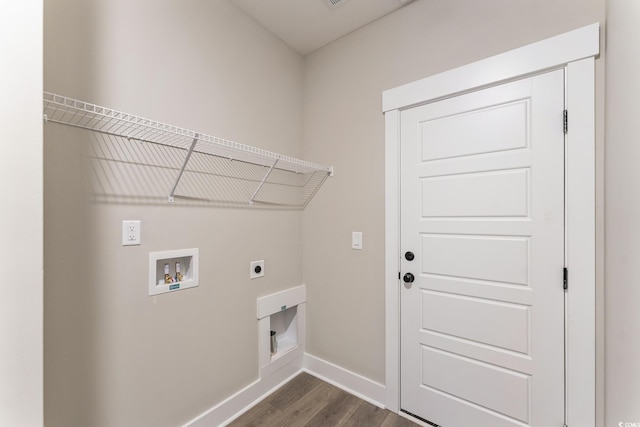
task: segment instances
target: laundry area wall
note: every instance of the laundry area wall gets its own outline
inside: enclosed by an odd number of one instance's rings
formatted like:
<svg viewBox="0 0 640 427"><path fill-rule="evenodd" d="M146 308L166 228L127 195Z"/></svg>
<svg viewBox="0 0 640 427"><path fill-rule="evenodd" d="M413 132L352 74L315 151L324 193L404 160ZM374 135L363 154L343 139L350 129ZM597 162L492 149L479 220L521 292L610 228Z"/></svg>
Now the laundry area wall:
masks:
<svg viewBox="0 0 640 427"><path fill-rule="evenodd" d="M112 0L45 0L45 90L54 92L281 153L335 166L336 172L304 211L215 205L201 200L182 199L172 205L166 204L167 189L155 177L166 177L167 170L148 168L133 159L117 162L100 155L125 150L137 143L50 123L45 125L44 164L45 202L44 358L46 426L181 425L258 379L258 344L255 311L256 297L305 283L307 287L306 352L383 385L385 380L384 233L384 118L381 111L381 91L599 21L605 29L605 0L542 0L519 2L504 0L416 1L304 57L301 56L228 1ZM200 287L152 298L146 293L148 252L193 247L200 248ZM604 264L603 204L604 124L604 44L596 63L597 143L598 342L603 344ZM121 246L121 221L142 220L142 246ZM604 421L604 346L598 345L598 415ZM248 264L254 259L265 259L267 273L263 279L249 281ZM363 250L351 250L351 231L363 231ZM87 162L87 149L94 158Z"/></svg>
<svg viewBox="0 0 640 427"><path fill-rule="evenodd" d="M133 155L118 162L107 156L115 151L130 153L147 150L145 144L51 123L45 124L45 315L45 418L47 426L173 426L183 424L258 378L257 297L302 284L302 215L300 210L252 209L213 205L195 200L178 200L172 206L166 202L170 186L164 186L165 173L174 176L178 171L147 167ZM301 154L302 57L228 1L45 0L45 90L295 157ZM153 297L148 296L148 252L197 247L200 251L200 287ZM121 246L122 220L141 220L142 246ZM266 277L249 281L249 261L265 259ZM165 153L151 153L152 161Z"/></svg>

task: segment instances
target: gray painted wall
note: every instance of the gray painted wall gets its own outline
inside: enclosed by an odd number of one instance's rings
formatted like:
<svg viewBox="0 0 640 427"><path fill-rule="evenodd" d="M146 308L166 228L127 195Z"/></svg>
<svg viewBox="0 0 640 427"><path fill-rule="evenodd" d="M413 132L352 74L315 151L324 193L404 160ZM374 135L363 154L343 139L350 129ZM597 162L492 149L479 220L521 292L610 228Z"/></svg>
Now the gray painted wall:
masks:
<svg viewBox="0 0 640 427"><path fill-rule="evenodd" d="M258 378L257 297L302 283L302 215L300 211L249 210L178 201L174 206L165 202L170 187L164 179L177 173L154 168L130 163L97 160L85 161L86 150L133 152L132 145L155 161L160 155L147 146L50 123L45 127L45 414L48 426L175 426L187 422ZM297 157L301 151L301 96L302 58L228 1L114 0L45 0L45 89L127 112ZM155 297L148 297L148 252L193 247L200 248L200 287ZM142 219L142 246L121 247L121 220ZM249 281L249 261L265 258L266 278ZM95 193L114 191L133 198L95 203Z"/></svg>
<svg viewBox="0 0 640 427"><path fill-rule="evenodd" d="M640 60L637 54L640 48L640 3L632 0L607 0L606 117L606 351L606 426L618 426L620 422L640 424L640 322L640 301L640 266L635 257L639 255L638 235L640 231L637 220L640 214L640 173L638 169L640 129L638 96L640 92Z"/></svg>
<svg viewBox="0 0 640 427"><path fill-rule="evenodd" d="M48 425L173 425L187 421L257 378L257 341L254 317L255 297L304 282L308 285L308 352L384 384L384 125L379 96L384 90L597 21L605 23L605 0L529 1L515 3L509 0L438 2L420 0L325 47L303 59L227 2L150 2L49 0L45 2L45 89L307 159L336 166L336 176L327 182L304 213L238 210L207 207L92 203L86 201L82 151L91 135L47 124L45 143L45 409ZM632 53L638 39L639 6L633 0L607 0L607 53L606 246L604 240L604 55L597 61L598 285L598 362L604 365L604 263L606 250L606 355L607 417L604 425L604 369L598 369L599 418L601 426L640 421L640 373L636 367L638 358L637 269L633 263L636 202L634 197L635 139L639 131L634 115L640 65ZM146 254L150 251L195 246L202 248L201 288L154 299L146 296ZM143 247L123 249L119 244L120 220L143 219ZM248 260L265 257L270 274L259 284L245 279ZM350 231L364 231L364 250L350 250ZM174 362L183 355L191 355L185 366Z"/></svg>
<svg viewBox="0 0 640 427"><path fill-rule="evenodd" d="M510 0L459 0L455 2L416 0L405 7L330 44L305 57L304 95L304 143L303 156L335 165L335 174L304 212L304 280L308 287L307 352L381 383L385 383L384 334L384 119L381 109L382 91L596 22L604 23L605 0L545 0L514 2ZM604 42L603 53L597 61L597 117L598 231L598 293L602 294L603 239L602 235L604 100ZM351 231L363 231L363 251L350 250ZM602 416L602 345L598 357L599 416ZM602 344L602 298L598 300L598 335Z"/></svg>

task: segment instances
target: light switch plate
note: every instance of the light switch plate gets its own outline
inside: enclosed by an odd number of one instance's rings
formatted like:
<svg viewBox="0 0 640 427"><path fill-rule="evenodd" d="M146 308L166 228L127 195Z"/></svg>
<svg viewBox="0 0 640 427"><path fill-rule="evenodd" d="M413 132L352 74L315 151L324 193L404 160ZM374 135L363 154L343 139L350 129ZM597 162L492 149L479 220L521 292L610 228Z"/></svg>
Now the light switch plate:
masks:
<svg viewBox="0 0 640 427"><path fill-rule="evenodd" d="M123 220L122 225L122 246L141 245L141 220Z"/></svg>
<svg viewBox="0 0 640 427"><path fill-rule="evenodd" d="M352 249L361 250L363 246L362 232L352 232Z"/></svg>

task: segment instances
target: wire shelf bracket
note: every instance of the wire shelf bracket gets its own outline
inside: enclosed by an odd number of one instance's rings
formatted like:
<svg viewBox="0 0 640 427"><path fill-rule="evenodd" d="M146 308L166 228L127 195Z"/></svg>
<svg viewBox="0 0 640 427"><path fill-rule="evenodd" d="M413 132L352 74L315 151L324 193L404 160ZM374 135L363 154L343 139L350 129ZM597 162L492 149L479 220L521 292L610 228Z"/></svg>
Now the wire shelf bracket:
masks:
<svg viewBox="0 0 640 427"><path fill-rule="evenodd" d="M255 204L278 205L304 208L329 176L333 176L333 167L317 164L205 134L82 101L49 92L43 92L43 118L46 123L59 123L112 136L124 138L128 141L139 141L173 149L185 150L186 154L176 177L167 199L172 204L177 196L176 190L186 174L207 173L220 176L220 171L202 171L196 164L190 168L194 155L216 158L216 167L227 170L220 162L242 162L247 170L253 167L251 175L235 176L224 175L225 178L237 179L245 183L254 183L254 189L246 189L245 203L251 206ZM223 195L214 195L210 200L222 201Z"/></svg>
<svg viewBox="0 0 640 427"><path fill-rule="evenodd" d="M173 187L168 197L168 202L171 203L175 202L174 198L175 192L182 176L190 159L198 140L199 135L196 134L185 158L184 162L180 171L176 179Z"/></svg>
<svg viewBox="0 0 640 427"><path fill-rule="evenodd" d="M271 174L274 168L277 164L279 160L280 159L276 159L269 169L256 189L252 195L249 201L250 204L253 204L257 195L260 191L264 185L265 182Z"/></svg>

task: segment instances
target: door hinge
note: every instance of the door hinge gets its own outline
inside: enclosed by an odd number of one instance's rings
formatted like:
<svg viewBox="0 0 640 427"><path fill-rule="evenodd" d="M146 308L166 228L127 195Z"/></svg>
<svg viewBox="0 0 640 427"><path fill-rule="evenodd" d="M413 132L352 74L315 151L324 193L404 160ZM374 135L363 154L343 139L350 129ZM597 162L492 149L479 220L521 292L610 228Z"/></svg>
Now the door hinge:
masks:
<svg viewBox="0 0 640 427"><path fill-rule="evenodd" d="M564 134L567 134L568 132L568 110L565 109L563 112L563 130Z"/></svg>
<svg viewBox="0 0 640 427"><path fill-rule="evenodd" d="M568 290L568 269L565 267L563 270L563 288L564 290Z"/></svg>

